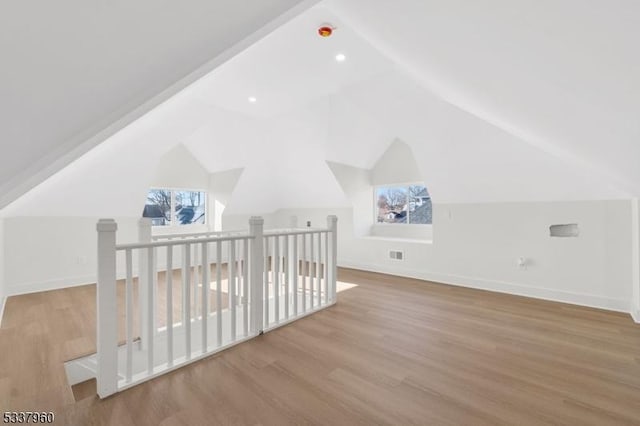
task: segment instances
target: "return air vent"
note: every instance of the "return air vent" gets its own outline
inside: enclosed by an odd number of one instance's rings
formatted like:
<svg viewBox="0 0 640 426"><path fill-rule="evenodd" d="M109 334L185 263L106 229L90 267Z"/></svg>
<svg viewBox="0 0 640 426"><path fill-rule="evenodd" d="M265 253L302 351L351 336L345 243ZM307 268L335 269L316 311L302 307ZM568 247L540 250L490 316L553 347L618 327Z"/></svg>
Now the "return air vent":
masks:
<svg viewBox="0 0 640 426"><path fill-rule="evenodd" d="M389 258L393 260L397 260L401 261L404 260L404 252L402 251L396 251L393 250L389 251Z"/></svg>
<svg viewBox="0 0 640 426"><path fill-rule="evenodd" d="M578 224L559 224L557 225L551 225L549 229L550 229L550 237L578 237L579 231Z"/></svg>

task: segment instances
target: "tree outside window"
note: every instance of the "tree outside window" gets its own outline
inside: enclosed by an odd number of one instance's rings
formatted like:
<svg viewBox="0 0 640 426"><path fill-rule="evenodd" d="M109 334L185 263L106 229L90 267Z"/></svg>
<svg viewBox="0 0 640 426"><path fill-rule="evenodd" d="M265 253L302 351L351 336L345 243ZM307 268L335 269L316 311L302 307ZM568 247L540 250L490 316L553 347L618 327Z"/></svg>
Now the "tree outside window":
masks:
<svg viewBox="0 0 640 426"><path fill-rule="evenodd" d="M388 186L376 188L376 201L375 205L377 221L378 223L401 224L432 224L432 203L426 187L423 185L399 185L397 186Z"/></svg>
<svg viewBox="0 0 640 426"><path fill-rule="evenodd" d="M185 190L155 189L151 189L148 193L146 203L143 212L143 217L151 218L153 226L189 225L192 224L205 224L206 218L206 195L205 191Z"/></svg>

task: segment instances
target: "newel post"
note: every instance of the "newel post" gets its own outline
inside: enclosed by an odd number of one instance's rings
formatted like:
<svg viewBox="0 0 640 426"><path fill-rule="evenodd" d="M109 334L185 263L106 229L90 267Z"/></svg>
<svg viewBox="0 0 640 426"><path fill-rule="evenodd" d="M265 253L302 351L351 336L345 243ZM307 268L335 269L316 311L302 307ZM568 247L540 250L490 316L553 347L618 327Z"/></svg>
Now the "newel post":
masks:
<svg viewBox="0 0 640 426"><path fill-rule="evenodd" d="M263 231L264 221L262 217L252 216L249 221L250 229L250 234L253 238L251 243L250 264L250 296L249 303L251 315L251 325L250 334L254 335L262 333L264 328L263 321L263 294L264 252Z"/></svg>
<svg viewBox="0 0 640 426"><path fill-rule="evenodd" d="M335 303L336 299L337 271L337 224L338 218L334 215L329 215L327 218L327 227L330 231L329 255L329 265L328 269L329 273L330 295L330 301Z"/></svg>
<svg viewBox="0 0 640 426"><path fill-rule="evenodd" d="M140 326L141 348L146 350L149 340L149 309L153 309L154 304L149 302L154 295L149 293L149 285L148 281L150 278L149 272L148 249L140 249L138 252L138 281ZM152 242L152 222L150 218L142 218L139 220L138 233L138 241L141 243L148 243Z"/></svg>
<svg viewBox="0 0 640 426"><path fill-rule="evenodd" d="M96 299L97 315L97 391L99 396L103 398L115 393L117 389L117 364L118 360L117 353L118 342L117 331L117 306L116 283L116 239L117 223L112 219L100 219L97 224L98 240L97 248L98 262Z"/></svg>

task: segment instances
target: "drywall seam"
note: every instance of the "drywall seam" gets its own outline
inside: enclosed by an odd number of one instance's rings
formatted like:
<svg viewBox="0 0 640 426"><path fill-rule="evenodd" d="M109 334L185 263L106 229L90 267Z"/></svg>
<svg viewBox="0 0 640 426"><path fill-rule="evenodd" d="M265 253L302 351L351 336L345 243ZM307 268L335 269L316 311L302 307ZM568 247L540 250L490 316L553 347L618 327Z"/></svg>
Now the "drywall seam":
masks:
<svg viewBox="0 0 640 426"><path fill-rule="evenodd" d="M501 281L494 281L450 274L433 273L395 266L386 266L382 267L378 264L371 264L344 259L338 261L338 266L342 267L396 275L404 277L413 278L445 284L497 292L565 303L591 307L627 313L631 312L629 303L625 300L585 294L568 292Z"/></svg>

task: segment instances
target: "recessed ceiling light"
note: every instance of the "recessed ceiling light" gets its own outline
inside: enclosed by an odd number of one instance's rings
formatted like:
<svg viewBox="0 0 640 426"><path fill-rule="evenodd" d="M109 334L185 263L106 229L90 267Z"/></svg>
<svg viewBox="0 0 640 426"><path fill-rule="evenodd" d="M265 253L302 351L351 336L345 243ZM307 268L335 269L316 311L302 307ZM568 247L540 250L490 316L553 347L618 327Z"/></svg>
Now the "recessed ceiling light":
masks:
<svg viewBox="0 0 640 426"><path fill-rule="evenodd" d="M335 59L339 62L344 62L346 59L346 55L344 54L340 53L336 55Z"/></svg>
<svg viewBox="0 0 640 426"><path fill-rule="evenodd" d="M255 103L257 102L257 98L252 96L248 98L248 101L251 103Z"/></svg>

